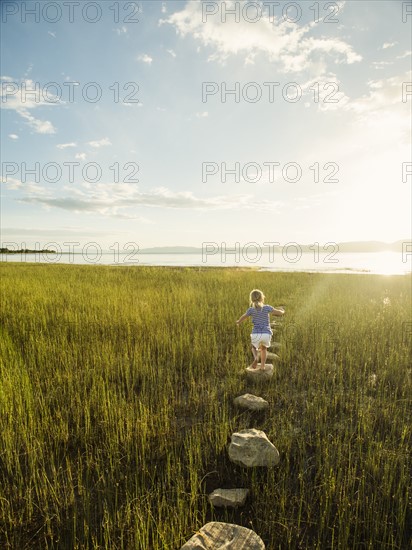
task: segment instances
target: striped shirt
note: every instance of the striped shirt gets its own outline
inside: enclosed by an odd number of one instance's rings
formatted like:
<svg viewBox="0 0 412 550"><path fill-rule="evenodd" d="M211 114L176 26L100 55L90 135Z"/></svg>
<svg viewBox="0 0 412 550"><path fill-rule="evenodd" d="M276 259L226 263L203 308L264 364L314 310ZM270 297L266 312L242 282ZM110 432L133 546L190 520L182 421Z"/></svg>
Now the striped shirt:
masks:
<svg viewBox="0 0 412 550"><path fill-rule="evenodd" d="M252 318L253 325L252 334L260 333L269 334L274 334L270 326L270 313L276 309L269 305L264 305L263 308L257 308L251 307L246 311L246 315Z"/></svg>

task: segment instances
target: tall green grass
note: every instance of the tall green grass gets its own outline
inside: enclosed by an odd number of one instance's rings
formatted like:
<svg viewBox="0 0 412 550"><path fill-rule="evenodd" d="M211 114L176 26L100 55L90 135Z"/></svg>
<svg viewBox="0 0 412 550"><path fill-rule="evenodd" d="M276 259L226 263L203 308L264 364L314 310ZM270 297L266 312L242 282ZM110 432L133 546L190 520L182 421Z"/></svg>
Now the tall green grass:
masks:
<svg viewBox="0 0 412 550"><path fill-rule="evenodd" d="M411 427L411 286L409 277L259 272L255 270L2 264L1 268L0 467L0 548L25 549L31 548L176 550L203 524L211 519L238 523L254 529L271 549L300 548L323 549L407 549L412 527L410 475ZM276 328L275 340L282 342L281 359L271 383L256 388L244 378L243 370L251 361L248 326L235 327L234 322L246 310L250 289L262 288L270 305L284 305L287 313ZM280 466L271 470L245 470L228 462L227 447L232 432L249 427L262 428L281 453ZM216 487L243 487L252 490L246 507L236 511L211 509L206 496ZM258 394L271 402L268 412L256 414L235 410L232 399L245 392Z"/></svg>

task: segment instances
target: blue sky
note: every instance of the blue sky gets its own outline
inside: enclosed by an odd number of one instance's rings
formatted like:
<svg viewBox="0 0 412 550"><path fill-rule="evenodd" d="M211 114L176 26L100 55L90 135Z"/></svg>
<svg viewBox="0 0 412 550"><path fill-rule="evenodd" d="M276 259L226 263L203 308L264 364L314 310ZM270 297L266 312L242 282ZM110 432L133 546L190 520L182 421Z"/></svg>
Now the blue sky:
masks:
<svg viewBox="0 0 412 550"><path fill-rule="evenodd" d="M304 244L364 240L392 241L411 237L411 94L411 3L398 1L350 1L342 2L225 2L85 2L71 12L60 2L60 14L54 2L3 2L1 50L2 117L1 134L2 172L2 242L34 244L95 241L104 248L133 241L143 247L170 245L202 246L202 242L232 243L296 242ZM240 174L222 177L224 167ZM238 86L239 96L223 93ZM38 86L35 95L23 91ZM26 12L37 8L36 16Z"/></svg>

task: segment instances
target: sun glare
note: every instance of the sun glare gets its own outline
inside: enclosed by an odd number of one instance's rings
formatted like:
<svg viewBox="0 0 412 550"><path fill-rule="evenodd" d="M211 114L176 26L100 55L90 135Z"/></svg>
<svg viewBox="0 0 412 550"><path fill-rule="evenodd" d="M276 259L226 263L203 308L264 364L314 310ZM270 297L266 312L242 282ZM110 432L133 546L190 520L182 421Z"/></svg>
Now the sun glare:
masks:
<svg viewBox="0 0 412 550"><path fill-rule="evenodd" d="M410 273L411 271L411 256L405 257L395 252L382 252L371 255L370 260L370 266L369 268L371 272L386 275L390 275Z"/></svg>

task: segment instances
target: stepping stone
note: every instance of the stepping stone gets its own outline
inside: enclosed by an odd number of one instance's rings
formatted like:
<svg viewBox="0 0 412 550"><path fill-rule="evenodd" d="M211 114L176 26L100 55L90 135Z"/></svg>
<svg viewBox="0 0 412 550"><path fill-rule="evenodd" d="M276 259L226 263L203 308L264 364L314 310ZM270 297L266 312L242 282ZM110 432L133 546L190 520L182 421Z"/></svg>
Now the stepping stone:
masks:
<svg viewBox="0 0 412 550"><path fill-rule="evenodd" d="M256 429L246 429L232 434L228 451L230 460L236 464L242 465L248 467L259 467L257 466L271 467L277 465L280 460L279 453L275 446L271 443L264 432Z"/></svg>
<svg viewBox="0 0 412 550"><path fill-rule="evenodd" d="M261 538L253 531L244 527L232 524L220 522L210 522L205 525L187 542L181 548L181 550L265 550L265 546Z"/></svg>
<svg viewBox="0 0 412 550"><path fill-rule="evenodd" d="M266 363L264 371L260 368L261 364L259 362L258 367L259 368L254 369L250 367L246 367L246 372L248 376L251 380L261 381L262 380L266 380L270 379L273 375L274 373L274 369L273 364L267 364Z"/></svg>
<svg viewBox="0 0 412 550"><path fill-rule="evenodd" d="M231 507L236 508L244 505L249 491L248 489L238 488L236 489L217 489L209 495L209 501L213 506L218 507Z"/></svg>
<svg viewBox="0 0 412 550"><path fill-rule="evenodd" d="M254 411L257 411L266 409L269 407L269 403L261 397L255 396L251 394L245 394L234 399L234 404L242 408Z"/></svg>

